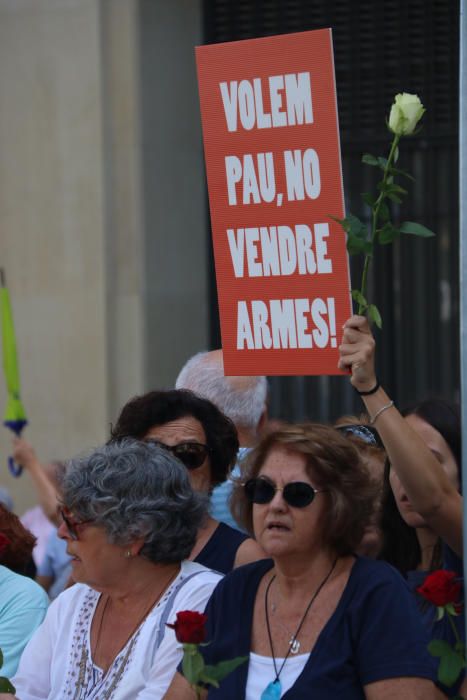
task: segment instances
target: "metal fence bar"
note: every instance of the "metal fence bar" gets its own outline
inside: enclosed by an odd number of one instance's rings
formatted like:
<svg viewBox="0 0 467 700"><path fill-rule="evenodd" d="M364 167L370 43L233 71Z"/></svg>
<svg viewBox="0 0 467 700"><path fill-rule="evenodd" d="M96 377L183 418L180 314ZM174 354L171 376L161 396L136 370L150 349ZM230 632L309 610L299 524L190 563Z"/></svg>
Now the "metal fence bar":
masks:
<svg viewBox="0 0 467 700"><path fill-rule="evenodd" d="M459 92L459 192L460 236L460 288L461 366L461 396L463 445L462 446L462 465L463 483L467 483L467 438L467 412L466 408L467 390L467 302L466 298L467 286L467 0L461 0L460 15L460 69ZM467 572L466 555L467 533L467 514L466 501L464 501L463 535L464 539L464 580L466 580ZM466 634L467 632L467 619L466 621Z"/></svg>

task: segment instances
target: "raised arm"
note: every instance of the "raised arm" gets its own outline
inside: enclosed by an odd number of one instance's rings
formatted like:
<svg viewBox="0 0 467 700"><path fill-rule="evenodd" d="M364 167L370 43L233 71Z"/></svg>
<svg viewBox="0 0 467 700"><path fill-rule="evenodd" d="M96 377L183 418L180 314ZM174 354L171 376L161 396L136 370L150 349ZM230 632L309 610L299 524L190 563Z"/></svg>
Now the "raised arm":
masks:
<svg viewBox="0 0 467 700"><path fill-rule="evenodd" d="M383 442L390 461L414 509L424 518L427 523L459 556L463 556L462 535L462 516L463 510L462 497L452 484L439 462L424 442L397 410L382 387L373 393L361 397L372 420L377 428ZM377 384L374 361L375 353L375 342L365 317L354 315L346 322L340 352L339 368L352 370L351 383L358 392L370 392Z"/></svg>
<svg viewBox="0 0 467 700"><path fill-rule="evenodd" d="M34 449L27 441L21 438L13 438L13 459L27 471L32 479L39 503L45 514L54 525L60 524L60 519L58 513L58 504L56 488L47 474L43 466L38 459Z"/></svg>

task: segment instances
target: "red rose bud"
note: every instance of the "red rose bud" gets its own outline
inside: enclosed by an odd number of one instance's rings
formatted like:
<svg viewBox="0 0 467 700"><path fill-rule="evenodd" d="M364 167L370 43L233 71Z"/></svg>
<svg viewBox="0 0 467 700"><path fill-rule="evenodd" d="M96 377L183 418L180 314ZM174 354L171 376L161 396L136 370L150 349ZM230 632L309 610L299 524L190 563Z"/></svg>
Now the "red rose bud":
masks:
<svg viewBox="0 0 467 700"><path fill-rule="evenodd" d="M206 637L205 624L207 620L207 616L203 614L193 611L182 611L177 613L175 624L167 624L168 627L175 630L176 638L180 643L197 644L204 642Z"/></svg>
<svg viewBox="0 0 467 700"><path fill-rule="evenodd" d="M419 594L436 606L441 607L445 606L450 603L457 603L461 592L462 584L458 579L458 575L453 571L438 570L428 575L423 584L416 589Z"/></svg>
<svg viewBox="0 0 467 700"><path fill-rule="evenodd" d="M11 543L9 539L5 534L0 532L0 556L6 550Z"/></svg>

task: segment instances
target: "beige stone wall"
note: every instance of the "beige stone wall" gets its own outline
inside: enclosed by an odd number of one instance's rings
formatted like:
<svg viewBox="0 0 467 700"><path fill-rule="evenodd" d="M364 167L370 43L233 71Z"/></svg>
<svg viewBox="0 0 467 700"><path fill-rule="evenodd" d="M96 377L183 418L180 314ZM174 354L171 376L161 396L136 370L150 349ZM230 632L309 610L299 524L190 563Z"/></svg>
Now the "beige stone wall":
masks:
<svg viewBox="0 0 467 700"><path fill-rule="evenodd" d="M97 3L93 1L51 0L1 0L0 9L0 261L6 272L14 309L21 370L23 397L30 423L24 434L34 443L41 457L65 457L82 448L99 442L104 438L107 418L106 325L103 164L102 157L102 121L99 24ZM3 427L0 454L0 482L12 489L18 512L31 502L27 478L15 481L6 474L5 462L11 436ZM1 382L0 405L4 406L4 386Z"/></svg>
<svg viewBox="0 0 467 700"><path fill-rule="evenodd" d="M43 460L65 457L104 441L119 409L130 396L157 386L171 386L179 366L188 355L207 346L206 235L204 173L193 47L199 42L201 10L197 0L0 0L0 265L5 269L13 303L19 350L23 398L30 422L24 433ZM5 469L11 433L0 427L0 484L11 489L19 513L35 501L27 476L14 480ZM3 379L0 383L0 412L6 403ZM165 259L156 253L160 248L167 252Z"/></svg>

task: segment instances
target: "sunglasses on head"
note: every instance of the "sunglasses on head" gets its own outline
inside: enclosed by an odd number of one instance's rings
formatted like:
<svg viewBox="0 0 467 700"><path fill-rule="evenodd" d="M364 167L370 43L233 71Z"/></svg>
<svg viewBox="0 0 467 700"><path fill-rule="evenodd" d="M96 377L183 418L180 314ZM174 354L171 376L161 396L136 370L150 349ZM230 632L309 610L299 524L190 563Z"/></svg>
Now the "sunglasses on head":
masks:
<svg viewBox="0 0 467 700"><path fill-rule="evenodd" d="M181 461L188 470L196 469L202 466L206 459L210 451L210 448L204 444L196 442L183 442L176 445L170 446L160 441L152 439L146 441L170 452Z"/></svg>
<svg viewBox="0 0 467 700"><path fill-rule="evenodd" d="M337 430L345 435L351 435L361 440L369 445L384 449L384 447L378 432L373 426L358 424L347 424L345 425L340 425L334 426Z"/></svg>
<svg viewBox="0 0 467 700"><path fill-rule="evenodd" d="M315 494L325 491L316 489L306 482L291 482L287 484L282 488L279 488L270 481L264 478L259 477L248 480L244 485L245 494L251 503L260 504L266 504L272 501L277 491L281 491L283 498L290 507L299 508L303 508L311 504L315 497Z"/></svg>
<svg viewBox="0 0 467 700"><path fill-rule="evenodd" d="M66 526L70 536L75 541L79 540L79 527L83 526L94 521L91 520L77 521L72 518L67 508L63 508L59 510L61 517Z"/></svg>

